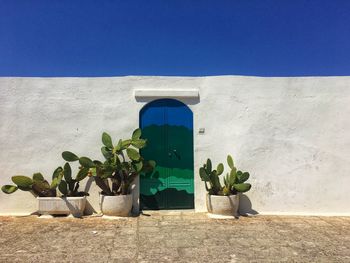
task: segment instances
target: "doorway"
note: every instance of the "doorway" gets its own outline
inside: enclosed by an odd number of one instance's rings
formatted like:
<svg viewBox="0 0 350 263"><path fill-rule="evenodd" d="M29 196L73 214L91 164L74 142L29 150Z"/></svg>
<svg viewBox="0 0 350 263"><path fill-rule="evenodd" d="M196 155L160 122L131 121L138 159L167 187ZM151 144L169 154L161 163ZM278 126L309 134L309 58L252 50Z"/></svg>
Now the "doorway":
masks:
<svg viewBox="0 0 350 263"><path fill-rule="evenodd" d="M180 101L172 99L160 99L151 102L144 106L140 112L140 127L142 130L142 138L147 139L147 146L141 152L142 156L147 160L152 160L156 161L156 168L152 173L140 175L140 201L141 209L150 209L154 210L163 209L194 209L194 178L193 135L193 114L189 107Z"/></svg>

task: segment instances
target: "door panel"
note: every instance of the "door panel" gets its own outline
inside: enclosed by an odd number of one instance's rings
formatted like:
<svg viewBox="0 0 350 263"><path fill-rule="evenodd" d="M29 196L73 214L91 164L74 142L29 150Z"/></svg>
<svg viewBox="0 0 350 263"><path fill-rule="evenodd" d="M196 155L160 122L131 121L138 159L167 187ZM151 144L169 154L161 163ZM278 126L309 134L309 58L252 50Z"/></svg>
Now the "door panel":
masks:
<svg viewBox="0 0 350 263"><path fill-rule="evenodd" d="M140 113L140 125L143 133L142 137L148 140L147 147L141 152L145 159L151 159L156 161L157 165L154 173L140 176L140 192L141 208L148 209L177 209L194 208L193 164L193 115L190 109L184 104L178 101L169 99L163 99L154 101L145 106Z"/></svg>

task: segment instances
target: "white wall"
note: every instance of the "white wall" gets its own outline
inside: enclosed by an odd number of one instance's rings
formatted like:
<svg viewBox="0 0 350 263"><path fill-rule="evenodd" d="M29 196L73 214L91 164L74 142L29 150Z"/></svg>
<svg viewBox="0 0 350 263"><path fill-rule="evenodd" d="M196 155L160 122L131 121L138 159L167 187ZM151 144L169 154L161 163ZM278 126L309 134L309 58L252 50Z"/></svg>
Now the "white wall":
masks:
<svg viewBox="0 0 350 263"><path fill-rule="evenodd" d="M150 99L136 100L133 94L134 89L200 89L200 98L183 100L194 111L195 139L195 202L197 211L205 210L205 189L196 171L209 156L215 163L220 161L226 163L226 155L231 152L238 167L251 173L252 189L243 200L242 207L244 211L250 211L249 205L259 213L286 214L339 214L350 215L350 131L350 77L267 78L253 77L226 76L193 78L185 77L130 77L108 78L0 78L0 164L1 170L0 185L10 183L11 176L17 174L30 175L39 170L49 177L57 166L65 164L60 153L65 150L70 150L78 154L100 159L101 133L106 130L116 139L120 137L127 138L138 125L138 112ZM29 194L18 191L11 195L0 194L0 214L30 213L36 210L36 200ZM92 189L89 200L93 207L98 210L97 190ZM205 135L198 135L198 128L205 128Z"/></svg>

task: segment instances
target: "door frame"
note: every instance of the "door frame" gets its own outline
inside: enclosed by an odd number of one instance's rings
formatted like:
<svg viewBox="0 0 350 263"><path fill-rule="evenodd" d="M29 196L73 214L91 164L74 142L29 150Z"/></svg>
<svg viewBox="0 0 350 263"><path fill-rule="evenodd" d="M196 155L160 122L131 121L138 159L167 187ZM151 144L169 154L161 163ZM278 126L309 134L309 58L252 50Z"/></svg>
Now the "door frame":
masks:
<svg viewBox="0 0 350 263"><path fill-rule="evenodd" d="M139 109L138 120L139 126L141 129L142 114L145 108L158 101L164 101L168 100L170 101L174 101L177 103L181 104L186 107L186 109L190 111L191 115L192 133L192 164L193 176L192 180L193 190L193 208L187 208L189 209L195 209L196 205L195 203L196 197L195 188L196 190L195 184L196 180L195 179L195 144L194 127L195 123L194 122L194 115L193 111L189 106L189 105L180 100L176 98L168 97L156 98L152 100L150 100ZM141 179L142 178L138 177L137 191L136 192L138 198L137 203L138 205L137 210L139 211L141 207L140 199L141 191ZM176 208L165 208L167 209L176 210ZM162 210L164 209L159 209Z"/></svg>

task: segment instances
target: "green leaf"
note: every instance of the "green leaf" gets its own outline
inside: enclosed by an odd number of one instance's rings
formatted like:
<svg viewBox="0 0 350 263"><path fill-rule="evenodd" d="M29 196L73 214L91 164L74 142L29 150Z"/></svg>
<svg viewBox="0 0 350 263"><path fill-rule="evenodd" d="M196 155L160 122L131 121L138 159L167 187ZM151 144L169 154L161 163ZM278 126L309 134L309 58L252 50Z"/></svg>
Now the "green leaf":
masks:
<svg viewBox="0 0 350 263"><path fill-rule="evenodd" d="M66 161L71 162L79 160L79 157L73 153L68 151L64 151L63 153L62 151L62 158Z"/></svg>
<svg viewBox="0 0 350 263"><path fill-rule="evenodd" d="M236 190L238 192L246 192L250 190L251 188L251 184L247 183L243 183L239 184L234 184L233 186Z"/></svg>
<svg viewBox="0 0 350 263"><path fill-rule="evenodd" d="M132 140L137 140L141 137L141 133L142 133L140 128L139 128L135 130L134 131L132 135Z"/></svg>
<svg viewBox="0 0 350 263"><path fill-rule="evenodd" d="M54 178L51 183L50 187L51 189L55 189L58 185L60 182L60 180L58 178Z"/></svg>
<svg viewBox="0 0 350 263"><path fill-rule="evenodd" d="M222 191L224 195L227 195L225 196L230 195L230 190L231 189L227 188L227 186L225 186Z"/></svg>
<svg viewBox="0 0 350 263"><path fill-rule="evenodd" d="M103 155L105 158L105 159L109 159L113 157L113 156L112 152L106 147L104 145L101 149L101 151Z"/></svg>
<svg viewBox="0 0 350 263"><path fill-rule="evenodd" d="M93 176L97 176L97 168L90 168L89 172L90 171L92 175Z"/></svg>
<svg viewBox="0 0 350 263"><path fill-rule="evenodd" d="M124 142L120 139L118 142L118 144L114 147L113 151L115 152L119 152L122 148L122 143Z"/></svg>
<svg viewBox="0 0 350 263"><path fill-rule="evenodd" d="M71 181L72 179L72 172L71 167L68 162L66 164L65 162L64 169L64 177L67 182Z"/></svg>
<svg viewBox="0 0 350 263"><path fill-rule="evenodd" d="M81 157L80 159L79 157L79 162L83 167L87 168L91 168L95 167L95 165L91 159L87 157Z"/></svg>
<svg viewBox="0 0 350 263"><path fill-rule="evenodd" d="M125 170L126 173L131 167L131 163L129 162L123 162L121 163L121 167L124 171Z"/></svg>
<svg viewBox="0 0 350 263"><path fill-rule="evenodd" d="M51 187L49 188L53 189L57 187L60 183L62 179L64 174L63 173L63 168L61 167L57 167L52 176L52 178Z"/></svg>
<svg viewBox="0 0 350 263"><path fill-rule="evenodd" d="M213 187L212 187L214 191L214 192L218 193L217 192L221 191L222 188L220 183L219 176L218 178L217 174L215 170L213 171L209 174L210 180L211 184L212 182Z"/></svg>
<svg viewBox="0 0 350 263"><path fill-rule="evenodd" d="M81 169L80 169L76 177L76 180L79 181L83 180L88 174L89 170L90 169L85 167Z"/></svg>
<svg viewBox="0 0 350 263"><path fill-rule="evenodd" d="M130 146L130 145L132 141L133 140L130 139L122 141L122 145L121 148L124 149L125 149Z"/></svg>
<svg viewBox="0 0 350 263"><path fill-rule="evenodd" d="M133 164L135 171L139 173L142 169L143 167L143 162L141 161L137 162L134 162Z"/></svg>
<svg viewBox="0 0 350 263"><path fill-rule="evenodd" d="M126 150L127 154L131 160L138 161L140 158L140 154L135 149L129 148Z"/></svg>
<svg viewBox="0 0 350 263"><path fill-rule="evenodd" d="M97 166L101 166L102 164L102 162L97 160L94 160L93 163L95 164L95 168Z"/></svg>
<svg viewBox="0 0 350 263"><path fill-rule="evenodd" d="M143 139L140 139L136 140L132 140L131 144L135 147L139 149L141 149L145 147L147 143L147 141Z"/></svg>
<svg viewBox="0 0 350 263"><path fill-rule="evenodd" d="M199 169L199 173L202 181L210 181L210 179L209 175L208 175L206 170L202 167Z"/></svg>
<svg viewBox="0 0 350 263"><path fill-rule="evenodd" d="M67 195L68 193L68 187L67 183L63 180L62 180L59 185L58 188L60 192L64 195Z"/></svg>
<svg viewBox="0 0 350 263"><path fill-rule="evenodd" d="M57 179L61 178L62 180L63 174L63 168L61 167L57 167L53 173L52 178L52 179L59 178Z"/></svg>
<svg viewBox="0 0 350 263"><path fill-rule="evenodd" d="M18 186L18 189L24 191L32 191L32 186L28 187L26 187Z"/></svg>
<svg viewBox="0 0 350 263"><path fill-rule="evenodd" d="M104 132L103 131L102 137L102 141L105 146L110 149L113 149L113 146L111 137L108 133Z"/></svg>
<svg viewBox="0 0 350 263"><path fill-rule="evenodd" d="M33 179L34 183L36 181L44 181L44 178L42 174L40 173L34 173L33 175Z"/></svg>
<svg viewBox="0 0 350 263"><path fill-rule="evenodd" d="M227 162L230 168L233 169L234 167L234 162L232 157L230 156L232 155L228 155L227 158Z"/></svg>
<svg viewBox="0 0 350 263"><path fill-rule="evenodd" d="M245 172L243 173L240 171L237 172L237 181L239 184L242 183L243 183L249 179L250 175L248 172ZM239 174L238 172L239 172L240 172Z"/></svg>
<svg viewBox="0 0 350 263"><path fill-rule="evenodd" d="M219 163L217 167L217 174L220 175L223 173L224 169L224 167L222 163Z"/></svg>
<svg viewBox="0 0 350 263"><path fill-rule="evenodd" d="M211 173L212 169L212 163L210 159L208 157L206 164L206 170L208 174Z"/></svg>
<svg viewBox="0 0 350 263"><path fill-rule="evenodd" d="M229 182L231 186L236 183L237 176L236 173L236 168L233 168L230 173L230 177L228 178L230 178Z"/></svg>
<svg viewBox="0 0 350 263"><path fill-rule="evenodd" d="M12 180L17 186L26 188L30 187L33 183L33 180L30 178L26 176L18 175L17 176L13 176L12 179Z"/></svg>
<svg viewBox="0 0 350 263"><path fill-rule="evenodd" d="M43 181L37 181L33 184L33 188L43 190L49 190L50 188L50 184L45 180ZM57 179L56 180L57 182Z"/></svg>
<svg viewBox="0 0 350 263"><path fill-rule="evenodd" d="M100 177L103 179L109 178L112 177L113 173L113 171L108 170L104 170Z"/></svg>
<svg viewBox="0 0 350 263"><path fill-rule="evenodd" d="M10 194L16 191L17 189L18 191L18 187L13 185L4 185L4 187L3 185L1 189L4 193L9 194Z"/></svg>
<svg viewBox="0 0 350 263"><path fill-rule="evenodd" d="M230 187L229 182L229 174L226 174L226 176L224 176L224 184L228 189Z"/></svg>

